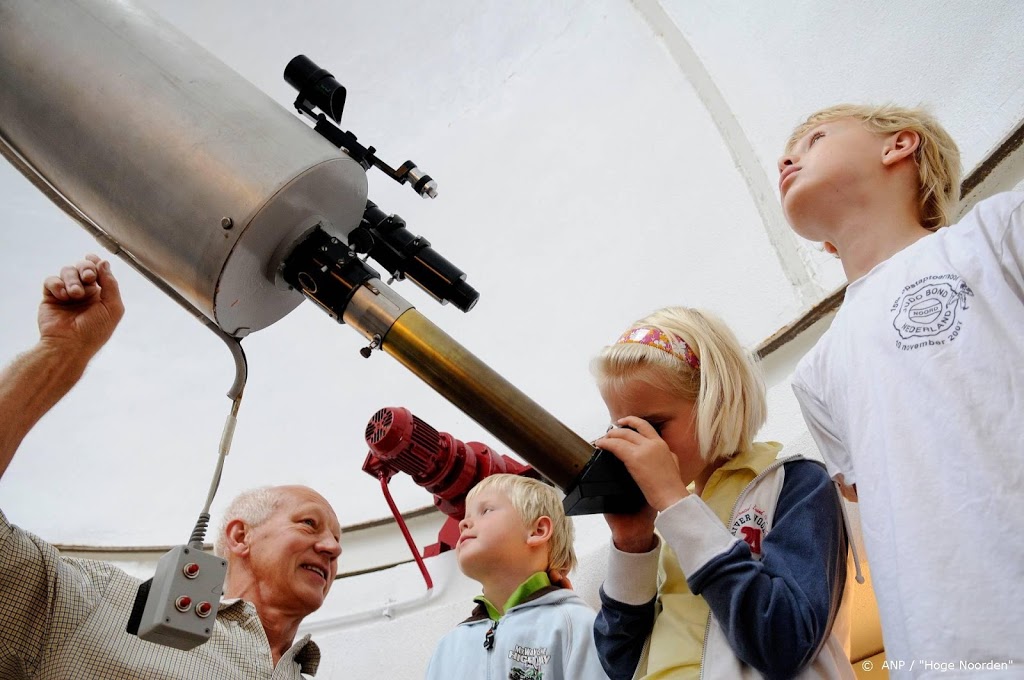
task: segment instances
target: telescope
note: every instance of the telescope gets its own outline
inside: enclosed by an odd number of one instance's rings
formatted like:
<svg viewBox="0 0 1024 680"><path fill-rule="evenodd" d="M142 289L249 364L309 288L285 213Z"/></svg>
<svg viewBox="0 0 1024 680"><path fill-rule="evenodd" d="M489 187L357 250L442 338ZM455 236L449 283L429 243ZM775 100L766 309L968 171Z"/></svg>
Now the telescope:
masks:
<svg viewBox="0 0 1024 680"><path fill-rule="evenodd" d="M375 168L427 198L437 196L437 182L409 160L394 169L352 133L338 128L347 99L344 87L328 72L301 54L287 65L284 78L299 91L293 115L146 7L126 1L66 0L58 3L0 2L0 153L78 223L225 341L235 356L237 379L228 396L238 401L246 372L239 340L282 319L306 298L368 340L364 357L378 350L390 355L505 444L544 477L564 490L569 514L635 511L644 497L616 458L593 447L431 322L384 281L411 280L439 301L469 312L479 298L461 270L437 253L430 242L369 200L366 173Z"/></svg>

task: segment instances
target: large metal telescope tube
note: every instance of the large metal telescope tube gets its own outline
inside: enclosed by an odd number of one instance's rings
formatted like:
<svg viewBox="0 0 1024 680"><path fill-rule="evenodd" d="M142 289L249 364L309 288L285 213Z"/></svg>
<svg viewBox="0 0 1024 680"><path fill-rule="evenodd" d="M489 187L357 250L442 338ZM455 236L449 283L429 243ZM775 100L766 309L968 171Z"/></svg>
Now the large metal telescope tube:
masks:
<svg viewBox="0 0 1024 680"><path fill-rule="evenodd" d="M273 100L153 12L125 0L62 0L55 2L0 0L0 152L47 194L71 214L78 213L105 232L107 247L126 252L230 335L242 336L277 321L304 299L278 280L281 255L314 224L342 239L361 221L368 186L363 169Z"/></svg>
<svg viewBox="0 0 1024 680"><path fill-rule="evenodd" d="M361 166L157 15L126 0L0 1L0 152L53 200L159 286L230 336L240 337L278 321L304 299L284 271L321 275L326 268L303 272L292 256L313 234L343 243L363 218L368 186ZM303 292L366 335L496 436L552 481L569 491L568 499L590 512L608 508L586 499L619 496L625 471L613 468L591 483L589 473L604 470L587 443L436 327L376 279L352 283L339 280L338 295L328 300Z"/></svg>

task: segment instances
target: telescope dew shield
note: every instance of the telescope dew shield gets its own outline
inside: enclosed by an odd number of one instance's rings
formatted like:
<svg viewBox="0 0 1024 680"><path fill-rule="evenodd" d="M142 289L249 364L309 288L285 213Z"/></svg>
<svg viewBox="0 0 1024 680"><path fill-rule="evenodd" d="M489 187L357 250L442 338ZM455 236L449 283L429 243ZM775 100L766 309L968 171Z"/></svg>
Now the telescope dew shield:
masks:
<svg viewBox="0 0 1024 680"><path fill-rule="evenodd" d="M363 169L273 100L154 13L127 0L62 0L58 2L0 1L0 151L37 185L40 179L84 215L106 232L111 250L123 249L231 335L243 335L274 323L300 303L303 297L277 281L281 257L314 224L341 240L360 223L367 198L367 182Z"/></svg>

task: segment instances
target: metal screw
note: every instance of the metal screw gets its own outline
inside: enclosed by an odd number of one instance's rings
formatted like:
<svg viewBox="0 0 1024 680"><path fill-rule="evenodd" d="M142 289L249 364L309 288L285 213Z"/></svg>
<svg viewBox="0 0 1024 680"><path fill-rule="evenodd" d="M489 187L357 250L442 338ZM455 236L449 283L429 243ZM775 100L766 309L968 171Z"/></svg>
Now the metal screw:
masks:
<svg viewBox="0 0 1024 680"><path fill-rule="evenodd" d="M229 217L224 217L221 221L222 228L226 230L230 230L233 226L233 220Z"/></svg>
<svg viewBox="0 0 1024 680"><path fill-rule="evenodd" d="M359 350L360 354L365 358L370 358L373 350L381 346L382 342L382 337L378 334L374 334L369 345Z"/></svg>

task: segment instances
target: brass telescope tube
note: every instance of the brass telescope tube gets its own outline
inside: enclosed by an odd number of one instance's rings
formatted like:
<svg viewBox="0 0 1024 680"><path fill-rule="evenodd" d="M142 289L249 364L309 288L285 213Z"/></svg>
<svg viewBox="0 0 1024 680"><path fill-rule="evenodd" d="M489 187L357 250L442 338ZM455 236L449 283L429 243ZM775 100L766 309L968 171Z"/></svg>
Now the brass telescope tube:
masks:
<svg viewBox="0 0 1024 680"><path fill-rule="evenodd" d="M567 515L603 513L636 513L648 504L622 462L605 450L597 450L440 329L415 309L409 308L398 316L387 332L372 337L381 348L518 454L544 476L565 491L563 506Z"/></svg>
<svg viewBox="0 0 1024 680"><path fill-rule="evenodd" d="M439 328L414 308L403 313L382 339L381 348L527 461L545 477L564 490L577 477L594 453L593 447Z"/></svg>
<svg viewBox="0 0 1024 680"><path fill-rule="evenodd" d="M361 353L369 359L373 349L382 349L526 460L547 479L565 490L571 485L594 454L594 448L430 321L394 290L380 281L378 273L363 262L347 244L318 228L310 232L286 258L282 275L285 280L338 321L350 326L371 342Z"/></svg>

